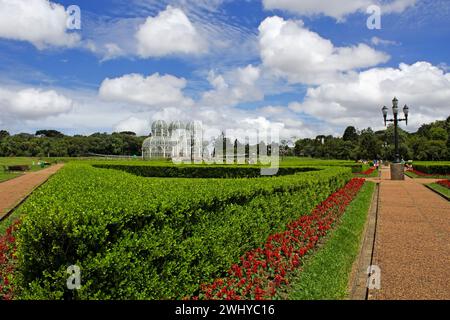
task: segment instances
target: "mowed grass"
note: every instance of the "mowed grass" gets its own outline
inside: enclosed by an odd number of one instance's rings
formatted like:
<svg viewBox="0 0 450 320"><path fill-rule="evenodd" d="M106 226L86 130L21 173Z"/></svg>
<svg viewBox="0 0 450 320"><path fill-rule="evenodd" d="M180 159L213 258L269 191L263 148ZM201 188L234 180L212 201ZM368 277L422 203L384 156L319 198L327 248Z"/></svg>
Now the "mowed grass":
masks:
<svg viewBox="0 0 450 320"><path fill-rule="evenodd" d="M6 166L19 165L26 165L30 166L30 171L37 171L42 169L41 166L37 165L38 161L42 159L41 158L35 157L0 157L0 175L7 172L4 172L4 167Z"/></svg>
<svg viewBox="0 0 450 320"><path fill-rule="evenodd" d="M361 239L371 202L373 192L375 188L375 184L371 182L366 182L357 196L347 208L343 216L336 229L331 232L323 246L308 259L303 267L290 281L290 286L287 293L287 298L294 300L334 300L347 299L349 292L349 279L353 264L358 255L360 248Z"/></svg>
<svg viewBox="0 0 450 320"><path fill-rule="evenodd" d="M17 177L21 175L22 174L16 173L12 173L4 172L0 171L0 182L3 182Z"/></svg>
<svg viewBox="0 0 450 320"><path fill-rule="evenodd" d="M426 185L434 191L442 195L448 200L450 201L450 189L440 185L436 183L434 183Z"/></svg>

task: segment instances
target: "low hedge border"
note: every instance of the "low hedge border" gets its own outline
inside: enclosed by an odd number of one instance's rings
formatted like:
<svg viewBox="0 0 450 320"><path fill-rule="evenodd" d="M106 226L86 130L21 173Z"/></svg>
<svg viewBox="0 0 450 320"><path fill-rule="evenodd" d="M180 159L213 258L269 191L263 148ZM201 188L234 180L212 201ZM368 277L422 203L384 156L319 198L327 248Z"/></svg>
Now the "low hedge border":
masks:
<svg viewBox="0 0 450 320"><path fill-rule="evenodd" d="M414 169L427 174L448 175L450 175L450 164L413 164Z"/></svg>
<svg viewBox="0 0 450 320"><path fill-rule="evenodd" d="M143 177L161 177L184 178L252 178L261 177L261 167L245 166L237 166L233 165L227 166L157 166L130 165L109 164L93 164L94 167L98 168L119 170ZM277 176L291 175L299 172L316 171L321 169L311 167L280 167L278 170Z"/></svg>

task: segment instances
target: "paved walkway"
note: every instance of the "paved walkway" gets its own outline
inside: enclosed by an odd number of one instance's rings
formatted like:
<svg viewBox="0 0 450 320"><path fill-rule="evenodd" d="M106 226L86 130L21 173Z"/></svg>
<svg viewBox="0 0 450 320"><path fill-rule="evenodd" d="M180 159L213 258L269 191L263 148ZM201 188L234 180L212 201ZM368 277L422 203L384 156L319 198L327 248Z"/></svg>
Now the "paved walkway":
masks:
<svg viewBox="0 0 450 320"><path fill-rule="evenodd" d="M391 181L389 168L387 167L381 170L379 207L373 263L381 268L381 290L370 290L368 299L450 299L450 203L425 187L420 183L435 181L430 179L412 179L408 178L404 181Z"/></svg>
<svg viewBox="0 0 450 320"><path fill-rule="evenodd" d="M46 181L49 177L60 169L64 164L58 164L39 171L26 173L19 177L0 183L0 219L2 218L13 208L32 192L36 188Z"/></svg>

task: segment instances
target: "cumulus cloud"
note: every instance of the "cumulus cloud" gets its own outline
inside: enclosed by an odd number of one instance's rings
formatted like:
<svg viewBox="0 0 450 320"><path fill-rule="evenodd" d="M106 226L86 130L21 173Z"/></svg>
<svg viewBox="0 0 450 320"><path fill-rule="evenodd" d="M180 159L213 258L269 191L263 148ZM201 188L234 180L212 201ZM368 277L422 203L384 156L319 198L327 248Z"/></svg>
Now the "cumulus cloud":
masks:
<svg viewBox="0 0 450 320"><path fill-rule="evenodd" d="M107 101L114 101L138 104L149 107L178 106L190 106L194 102L189 98L185 97L182 90L186 87L186 79L180 78L170 75L162 75L156 73L147 77L139 74L128 74L121 77L111 79L107 78L102 83L99 90L99 94L101 98Z"/></svg>
<svg viewBox="0 0 450 320"><path fill-rule="evenodd" d="M213 71L210 72L208 78L210 83L214 89L206 92L203 95L201 104L212 106L233 106L243 102L263 100L264 96L263 92L258 87L257 82L260 78L261 73L259 68L249 65L247 67L234 69L226 74L225 77L222 75L218 75Z"/></svg>
<svg viewBox="0 0 450 320"><path fill-rule="evenodd" d="M260 52L263 65L277 75L285 77L292 83L318 84L335 79L344 73L356 69L370 67L388 61L389 55L375 50L365 44L361 44L351 47L335 47L331 41L321 37L320 35L305 28L302 21L285 20L281 17L273 16L265 19L259 26L259 36Z"/></svg>
<svg viewBox="0 0 450 320"><path fill-rule="evenodd" d="M144 58L153 57L160 57L175 54L199 54L207 51L207 44L196 28L191 22L184 12L180 9L168 6L165 11L160 12L156 17L148 17L145 23L140 26L136 34L138 55Z"/></svg>
<svg viewBox="0 0 450 320"><path fill-rule="evenodd" d="M368 7L372 5L379 5L381 8L383 13L401 13L409 7L414 5L418 0L396 0L385 2L387 1L373 0L350 0L340 1L318 0L263 0L264 9L278 9L288 11L297 14L305 16L323 15L332 17L340 21L344 19L348 15L357 12L365 12Z"/></svg>
<svg viewBox="0 0 450 320"><path fill-rule="evenodd" d="M74 104L71 99L53 90L44 90L32 88L29 88L17 90L13 88L0 88L0 109L2 116L9 117L18 117L22 119L40 119L69 112L72 108Z"/></svg>
<svg viewBox="0 0 450 320"><path fill-rule="evenodd" d="M138 135L148 135L150 131L150 124L149 120L135 117L136 116L131 116L121 121L114 126L114 131L117 132L131 131L136 133Z"/></svg>
<svg viewBox="0 0 450 320"><path fill-rule="evenodd" d="M165 108L153 113L150 117L151 121L158 120L164 120L168 122L176 120L180 120L185 122L194 120L202 122L205 131L204 135L206 139L217 137L222 131L226 132L227 136L233 139L237 138L241 141L245 141L246 133L259 131L263 132L278 128L280 137L288 139L295 136L298 137L315 136L323 128L303 122L296 113L286 107L278 107L284 110L282 114L276 114L264 113L257 109L243 109L231 107L217 107L197 106L194 108L183 109L177 108Z"/></svg>
<svg viewBox="0 0 450 320"><path fill-rule="evenodd" d="M382 45L383 46L395 45L399 45L399 43L395 41L391 40L382 39L378 37L375 36L370 39L371 43L376 46Z"/></svg>
<svg viewBox="0 0 450 320"><path fill-rule="evenodd" d="M360 127L372 126L380 128L382 125L381 108L384 104L391 108L390 100L395 96L399 99L401 104L406 104L410 106L410 127L415 128L424 123L433 121L439 118L444 119L450 114L450 74L427 62L418 62L411 65L401 63L398 68L375 68L351 75L344 81L323 84L315 88L309 88L303 103L294 103L290 105L291 109L297 112L302 112L324 120L335 125L354 125Z"/></svg>
<svg viewBox="0 0 450 320"><path fill-rule="evenodd" d="M77 33L67 33L67 21L68 17L63 6L46 0L0 0L0 37L8 39L26 41L31 43L39 49L42 49L49 46L58 46L73 47L79 42L80 37Z"/></svg>

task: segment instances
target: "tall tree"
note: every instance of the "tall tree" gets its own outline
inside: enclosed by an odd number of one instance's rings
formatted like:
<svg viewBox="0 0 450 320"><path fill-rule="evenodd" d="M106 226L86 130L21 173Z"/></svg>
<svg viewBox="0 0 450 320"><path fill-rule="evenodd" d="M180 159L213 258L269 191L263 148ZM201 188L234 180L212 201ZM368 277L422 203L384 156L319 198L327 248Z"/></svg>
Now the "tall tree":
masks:
<svg viewBox="0 0 450 320"><path fill-rule="evenodd" d="M64 134L56 130L39 130L34 134L37 136L42 136L50 138L60 138L64 137Z"/></svg>
<svg viewBox="0 0 450 320"><path fill-rule="evenodd" d="M0 140L4 139L5 138L10 136L10 133L8 131L4 130L0 130Z"/></svg>
<svg viewBox="0 0 450 320"><path fill-rule="evenodd" d="M358 139L358 134L356 128L352 126L348 126L345 130L343 136L343 140L345 141L349 141L356 142Z"/></svg>

